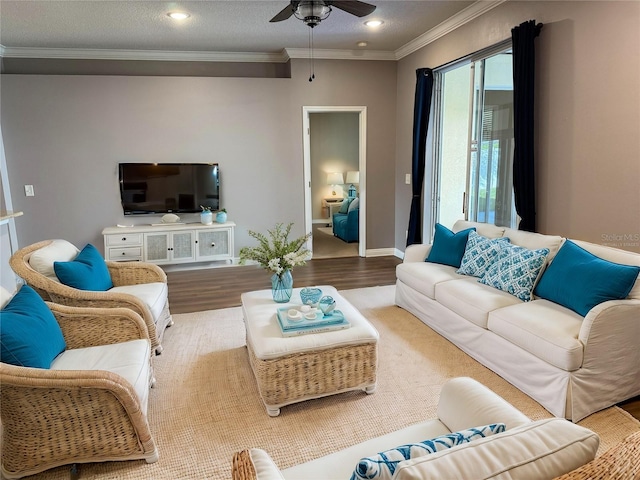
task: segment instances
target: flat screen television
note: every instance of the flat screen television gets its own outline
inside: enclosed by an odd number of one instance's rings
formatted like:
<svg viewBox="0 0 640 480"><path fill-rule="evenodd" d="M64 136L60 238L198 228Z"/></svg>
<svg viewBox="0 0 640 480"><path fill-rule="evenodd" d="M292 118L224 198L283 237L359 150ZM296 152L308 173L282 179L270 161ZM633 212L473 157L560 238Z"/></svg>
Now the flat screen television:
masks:
<svg viewBox="0 0 640 480"><path fill-rule="evenodd" d="M220 209L220 170L218 164L182 163L151 164L145 163L119 163L119 177L121 201L125 215L176 213L186 213L201 212L201 206L208 207L214 211Z"/></svg>

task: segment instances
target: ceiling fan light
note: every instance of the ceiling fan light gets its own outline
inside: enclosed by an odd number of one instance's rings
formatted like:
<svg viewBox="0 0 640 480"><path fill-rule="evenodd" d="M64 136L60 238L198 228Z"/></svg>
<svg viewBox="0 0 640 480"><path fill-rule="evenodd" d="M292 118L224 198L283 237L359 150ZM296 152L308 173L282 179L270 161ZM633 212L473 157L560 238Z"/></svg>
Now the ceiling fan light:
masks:
<svg viewBox="0 0 640 480"><path fill-rule="evenodd" d="M301 1L294 12L295 17L299 19L312 28L328 17L332 10L330 6L327 6L324 2L312 1Z"/></svg>

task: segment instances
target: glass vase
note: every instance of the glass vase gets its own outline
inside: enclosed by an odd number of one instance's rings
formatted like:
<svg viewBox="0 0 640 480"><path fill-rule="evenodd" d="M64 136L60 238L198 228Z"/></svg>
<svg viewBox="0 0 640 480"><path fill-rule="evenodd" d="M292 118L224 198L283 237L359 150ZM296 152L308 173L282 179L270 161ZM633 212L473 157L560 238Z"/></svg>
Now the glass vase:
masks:
<svg viewBox="0 0 640 480"><path fill-rule="evenodd" d="M278 303L285 303L289 301L291 297L293 288L293 278L290 270L286 270L280 274L273 274L271 278L272 286L272 296L274 301Z"/></svg>

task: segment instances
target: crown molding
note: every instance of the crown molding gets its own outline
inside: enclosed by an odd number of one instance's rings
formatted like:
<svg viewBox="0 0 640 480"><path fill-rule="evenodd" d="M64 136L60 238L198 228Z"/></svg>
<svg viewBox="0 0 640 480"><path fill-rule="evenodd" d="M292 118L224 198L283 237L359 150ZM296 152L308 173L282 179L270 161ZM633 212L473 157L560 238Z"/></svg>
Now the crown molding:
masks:
<svg viewBox="0 0 640 480"><path fill-rule="evenodd" d="M354 50L314 49L313 50L313 59L320 59L343 60L362 60L395 61L396 59L394 52L388 51ZM311 58L310 50L303 48L285 48L285 51L289 58L294 59L306 59Z"/></svg>
<svg viewBox="0 0 640 480"><path fill-rule="evenodd" d="M0 51L3 57L10 58L70 59L155 61L221 62L274 63L283 63L289 60L284 50L278 53L225 52L175 51L145 50L117 50L93 49L45 48L10 47L3 47Z"/></svg>
<svg viewBox="0 0 640 480"><path fill-rule="evenodd" d="M47 48L9 47L0 45L0 57L13 58L68 59L117 60L150 61L224 62L257 63L284 63L291 59L306 59L311 57L309 49L293 48L286 48L277 53L189 51L133 50L82 49L68 48ZM431 43L509 0L479 0L471 5L415 39L394 51L313 49L313 58L335 60L361 60L394 61L399 60Z"/></svg>
<svg viewBox="0 0 640 480"><path fill-rule="evenodd" d="M431 43L471 21L498 6L509 0L479 0L472 4L468 7L449 18L445 21L408 43L401 47L395 51L395 59L399 60Z"/></svg>

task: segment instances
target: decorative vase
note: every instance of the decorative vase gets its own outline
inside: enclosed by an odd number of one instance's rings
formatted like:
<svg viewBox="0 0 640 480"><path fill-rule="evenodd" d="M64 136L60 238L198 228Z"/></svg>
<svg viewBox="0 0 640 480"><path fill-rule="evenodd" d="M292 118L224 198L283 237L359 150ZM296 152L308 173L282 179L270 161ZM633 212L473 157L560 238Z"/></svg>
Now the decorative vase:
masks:
<svg viewBox="0 0 640 480"><path fill-rule="evenodd" d="M289 301L291 297L293 288L293 278L290 270L286 270L280 274L273 274L271 278L272 286L272 296L274 301L278 303L285 303Z"/></svg>
<svg viewBox="0 0 640 480"><path fill-rule="evenodd" d="M323 296L319 301L318 305L320 309L324 315L328 316L332 315L332 313L336 306L335 300L330 296Z"/></svg>
<svg viewBox="0 0 640 480"><path fill-rule="evenodd" d="M205 225L211 225L213 222L213 215L211 211L202 211L200 215L200 219L202 224Z"/></svg>
<svg viewBox="0 0 640 480"><path fill-rule="evenodd" d="M219 223L225 223L227 220L227 213L225 212L218 212L216 215L216 222Z"/></svg>

